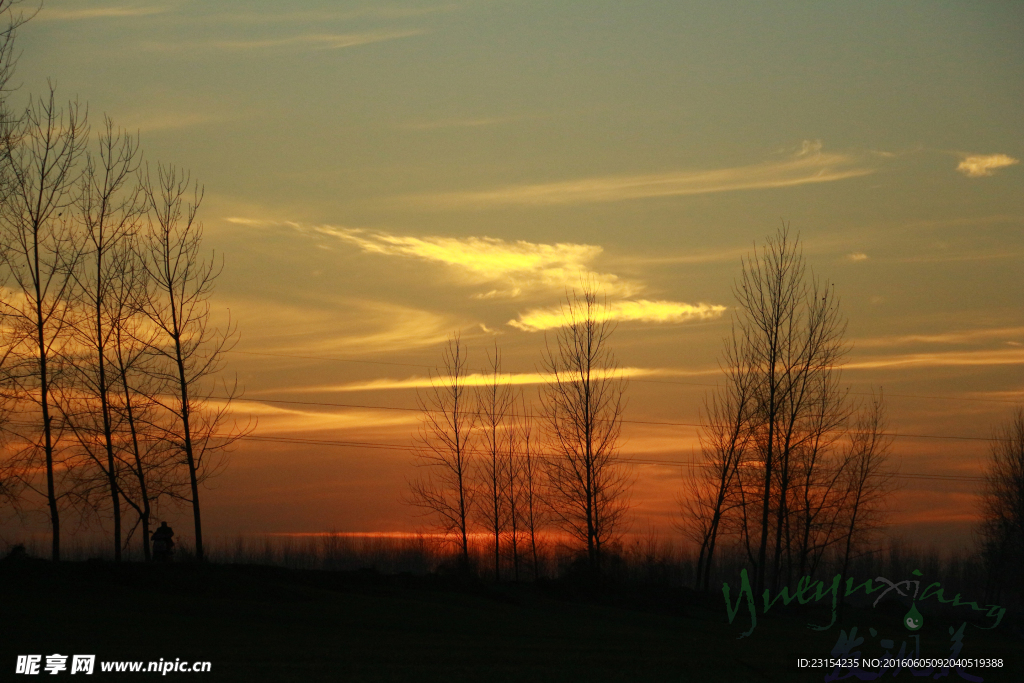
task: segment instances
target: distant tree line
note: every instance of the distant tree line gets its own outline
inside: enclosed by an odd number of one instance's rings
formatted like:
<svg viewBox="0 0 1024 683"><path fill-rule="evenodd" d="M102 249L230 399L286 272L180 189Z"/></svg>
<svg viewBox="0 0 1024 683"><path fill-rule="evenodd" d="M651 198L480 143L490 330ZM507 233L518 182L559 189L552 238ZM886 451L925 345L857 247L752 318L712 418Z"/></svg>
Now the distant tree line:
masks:
<svg viewBox="0 0 1024 683"><path fill-rule="evenodd" d="M152 518L163 505L187 504L193 512L196 555L203 558L199 486L222 465L221 452L241 432L223 429L234 387L225 387L226 398L212 400L213 381L235 336L232 326L220 331L210 323L210 298L222 263L202 250L202 223L196 218L203 192L184 170L158 163L152 168L143 160L138 137L115 126L108 116L93 136L85 108L73 101L60 105L54 86L15 111L7 86L14 70L13 37L26 17L17 13L17 0L0 0L6 29L0 35L0 389L3 438L0 465L0 493L19 515L46 514L51 532L51 557L59 561L68 512L77 521L99 517L109 532L113 555L117 560L134 537L149 560Z"/></svg>

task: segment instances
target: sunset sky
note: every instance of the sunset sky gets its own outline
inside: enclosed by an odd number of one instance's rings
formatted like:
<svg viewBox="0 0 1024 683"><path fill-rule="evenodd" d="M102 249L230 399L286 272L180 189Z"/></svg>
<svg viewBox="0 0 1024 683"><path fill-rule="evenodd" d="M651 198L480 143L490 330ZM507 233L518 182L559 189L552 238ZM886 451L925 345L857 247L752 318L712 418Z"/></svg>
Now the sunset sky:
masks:
<svg viewBox="0 0 1024 683"><path fill-rule="evenodd" d="M744 258L785 220L799 233L808 265L839 292L852 346L843 377L856 399L884 390L901 473L951 479L906 478L891 504L897 532L916 539L967 538L989 435L1024 396L1024 4L1017 2L758 2L470 0L423 2L50 1L20 32L16 103L56 82L59 97L87 103L94 130L104 114L141 136L145 158L186 167L205 187L206 244L226 260L213 307L239 324L240 339L226 366L246 388L238 413L258 417L257 438L242 443L202 496L207 533L414 531L428 526L399 500L416 473L411 449L419 420L415 399L449 334L460 332L478 369L497 340L510 373L536 373L559 301L583 274L599 284L619 322L612 345L631 379L621 456L636 460L632 530L671 533L688 461L694 460L701 397L720 379L717 361L735 304L732 288ZM538 385L523 375L523 390L535 397ZM294 444L294 438L356 445Z"/></svg>

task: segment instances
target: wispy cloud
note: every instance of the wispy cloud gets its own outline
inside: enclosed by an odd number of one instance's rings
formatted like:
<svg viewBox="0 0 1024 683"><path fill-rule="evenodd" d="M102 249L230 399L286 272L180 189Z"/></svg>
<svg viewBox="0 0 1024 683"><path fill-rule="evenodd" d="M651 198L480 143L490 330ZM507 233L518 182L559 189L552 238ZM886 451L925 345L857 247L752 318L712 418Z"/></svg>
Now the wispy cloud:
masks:
<svg viewBox="0 0 1024 683"><path fill-rule="evenodd" d="M545 244L522 241L511 242L491 237L468 237L462 238L431 236L424 237L404 236L358 229L322 226L314 229L319 233L332 236L354 245L368 253L406 257L451 267L473 284L492 285L494 289L476 294L477 298L515 297L527 291L542 289L560 290L579 283L581 276L592 280L603 293L623 296L633 295L642 289L642 284L620 278L614 274L595 272L590 266L602 253L602 246L568 243Z"/></svg>
<svg viewBox="0 0 1024 683"><path fill-rule="evenodd" d="M250 415L259 419L258 435L264 436L280 434L288 434L348 430L363 431L401 426L409 426L418 422L420 418L413 412L361 409L347 409L342 412L307 410L285 407L252 401L232 403L232 410L241 415Z"/></svg>
<svg viewBox="0 0 1024 683"><path fill-rule="evenodd" d="M678 323L719 318L727 310L725 306L700 303L695 305L677 302L664 301L635 300L610 302L593 317L597 320L628 321L663 323ZM532 309L533 310L520 314L518 320L510 320L508 324L524 331L539 331L561 327L566 321L565 311L561 308Z"/></svg>
<svg viewBox="0 0 1024 683"><path fill-rule="evenodd" d="M167 112L143 112L129 113L120 124L127 130L149 132L178 129L220 122L229 120L228 116L205 111L183 112L165 111Z"/></svg>
<svg viewBox="0 0 1024 683"><path fill-rule="evenodd" d="M957 167L958 171L971 178L984 177L993 175L994 170L1020 163L1020 160L1014 158L1004 154L992 154L990 155L969 155L963 158Z"/></svg>
<svg viewBox="0 0 1024 683"><path fill-rule="evenodd" d="M444 266L466 283L490 288L472 295L478 299L513 298L528 294L557 292L560 297L567 288L574 288L585 282L610 300L598 315L600 319L654 323L677 323L718 318L727 310L724 306L704 303L694 304L663 300L629 299L644 290L644 283L593 269L594 261L603 254L602 246L568 243L543 244L520 240L512 242L490 237L456 237L395 235L387 232L325 225L308 227L292 221L277 222L236 216L224 218L227 222L254 227L274 225L286 226L301 232L326 235L356 246L365 253L406 258ZM532 309L507 322L513 327L526 331L537 331L559 327L565 322L562 309L556 307Z"/></svg>
<svg viewBox="0 0 1024 683"><path fill-rule="evenodd" d="M294 391L329 393L334 392L348 392L386 390L421 389L444 384L451 381L448 376L415 376L399 379L386 378L334 385L303 387ZM609 377L636 378L667 376L677 376L682 372L672 369L627 367L611 370L598 369L593 376L598 380ZM544 384L554 381L554 375L547 373L530 372L526 373L505 373L500 376L500 382L514 385L523 385ZM473 373L462 377L465 386L488 386L495 380L490 373Z"/></svg>
<svg viewBox="0 0 1024 683"><path fill-rule="evenodd" d="M801 152L783 161L714 170L682 171L654 174L607 176L537 184L507 186L489 190L443 193L411 196L410 200L419 204L436 208L484 208L509 205L536 206L569 205L648 198L703 194L738 190L776 188L835 181L871 174L875 169L863 165L860 158L846 154L820 152L818 145L806 144Z"/></svg>
<svg viewBox="0 0 1024 683"><path fill-rule="evenodd" d="M378 31L359 33L335 34L309 34L263 39L215 41L208 44L213 47L229 50L244 50L299 46L310 47L314 49L340 49L420 35L426 32L421 29L412 29L395 31Z"/></svg>
<svg viewBox="0 0 1024 683"><path fill-rule="evenodd" d="M855 252L853 253L847 254L846 258L851 261L856 262L867 260L869 258L868 255L862 252Z"/></svg>
<svg viewBox="0 0 1024 683"><path fill-rule="evenodd" d="M68 9L43 7L36 18L40 21L71 21L110 18L139 17L166 13L175 8L168 6L148 6L128 5L126 6L113 6L93 7L78 9Z"/></svg>
<svg viewBox="0 0 1024 683"><path fill-rule="evenodd" d="M229 11L205 16L203 21L219 21L227 23L278 24L284 22L317 22L346 21L358 19L375 19L392 20L418 18L434 14L451 12L457 9L457 5L447 4L428 7L405 7L377 4L354 10L327 9L323 10L292 10L276 12L254 12L250 11L234 12Z"/></svg>
<svg viewBox="0 0 1024 683"><path fill-rule="evenodd" d="M889 368L985 366L1024 365L1024 348L1012 348L1003 350L988 350L945 352L909 354L879 357L857 361L844 365L844 369L870 369Z"/></svg>
<svg viewBox="0 0 1024 683"><path fill-rule="evenodd" d="M869 338L854 340L854 347L885 347L915 344L961 344L974 343L991 340L1024 340L1024 327L1000 327L969 330L963 330L933 334L919 334Z"/></svg>
<svg viewBox="0 0 1024 683"><path fill-rule="evenodd" d="M421 35L427 32L423 28L391 31L374 31L355 33L319 33L239 40L217 40L167 43L163 42L150 42L142 45L146 49L162 52L193 52L201 50L243 51L282 48L301 48L317 50L330 50L347 48Z"/></svg>
<svg viewBox="0 0 1024 683"><path fill-rule="evenodd" d="M497 116L493 117L462 118L458 119L445 119L433 121L413 122L398 125L401 128L411 130L429 130L449 128L472 128L499 125L515 122L528 118L523 116Z"/></svg>
<svg viewBox="0 0 1024 683"><path fill-rule="evenodd" d="M261 350L275 353L330 354L347 355L369 353L376 354L434 346L444 342L452 330L460 327L460 321L434 312L383 301L345 299L304 305L275 303L267 300L237 299L228 302L233 316L247 321L248 329L261 330L262 336L247 339Z"/></svg>

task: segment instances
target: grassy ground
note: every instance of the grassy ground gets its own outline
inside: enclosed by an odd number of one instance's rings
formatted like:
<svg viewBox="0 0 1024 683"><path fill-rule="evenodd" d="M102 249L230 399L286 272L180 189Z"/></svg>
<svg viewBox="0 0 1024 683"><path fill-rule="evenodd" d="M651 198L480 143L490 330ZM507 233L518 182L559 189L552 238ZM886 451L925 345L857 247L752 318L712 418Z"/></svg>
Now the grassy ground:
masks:
<svg viewBox="0 0 1024 683"><path fill-rule="evenodd" d="M98 660L206 660L212 662L212 673L168 673L172 680L240 681L824 681L826 671L797 671L796 656L828 656L840 629L814 633L804 625L821 613L780 613L761 620L752 637L736 640L743 628L726 624L721 599L702 599L685 590L622 585L597 589L566 581L529 585L466 584L436 576L384 576L369 572L330 572L241 565L185 564L162 566L96 561L58 564L27 559L0 562L0 680L33 680L13 675L17 654L96 654ZM1011 667L983 675L986 681L1024 681L1024 640L1009 630L968 633L963 656L1003 656ZM845 620L864 632L871 624L899 620L899 605L884 611L851 611ZM931 657L949 653L949 639L936 622L924 636L922 650ZM91 680L153 680L158 674L101 674L98 670ZM908 671L897 678L911 681Z"/></svg>

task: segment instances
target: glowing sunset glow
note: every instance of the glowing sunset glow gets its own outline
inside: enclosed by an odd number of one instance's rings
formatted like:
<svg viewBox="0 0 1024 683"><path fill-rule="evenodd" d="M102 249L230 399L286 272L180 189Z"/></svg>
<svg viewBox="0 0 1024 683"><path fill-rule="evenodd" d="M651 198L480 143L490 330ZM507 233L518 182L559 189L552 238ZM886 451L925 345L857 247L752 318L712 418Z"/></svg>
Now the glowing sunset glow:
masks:
<svg viewBox="0 0 1024 683"><path fill-rule="evenodd" d="M598 373L628 380L620 454L630 475L629 533L656 533L679 542L679 505L701 449L698 431L709 391L723 382L723 341L733 330L741 271L784 220L799 237L809 275L835 293L845 324L842 386L856 403L883 395L903 490L890 501L891 532L927 542L968 544L992 431L1024 397L1024 99L1024 5L1017 3L912 4L637 2L628 3L357 1L86 2L51 0L18 32L16 110L56 80L59 100L88 103L94 137L104 114L140 137L145 160L179 163L203 184L204 249L224 266L211 301L215 323L240 331L214 395L224 397L236 378L242 392L231 413L255 425L204 492L203 520L214 537L416 539L438 532L403 499L417 475L424 395L450 378L440 356L450 336L458 335L470 353L463 381L468 396L490 383L487 354L502 350L502 374L537 415L536 434L547 440L538 393L552 378L541 360L565 320L565 297L586 281L598 291L618 369ZM159 511L184 531L189 511L167 505ZM22 526L9 514L0 523L5 534ZM30 513L27 533L44 529ZM21 300L7 281L6 300Z"/></svg>

